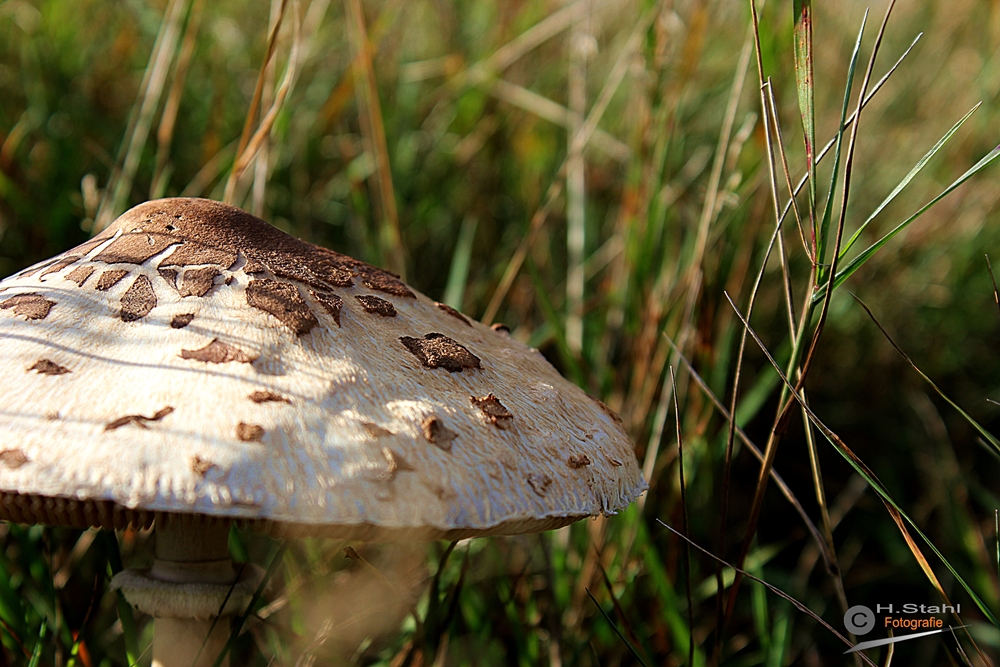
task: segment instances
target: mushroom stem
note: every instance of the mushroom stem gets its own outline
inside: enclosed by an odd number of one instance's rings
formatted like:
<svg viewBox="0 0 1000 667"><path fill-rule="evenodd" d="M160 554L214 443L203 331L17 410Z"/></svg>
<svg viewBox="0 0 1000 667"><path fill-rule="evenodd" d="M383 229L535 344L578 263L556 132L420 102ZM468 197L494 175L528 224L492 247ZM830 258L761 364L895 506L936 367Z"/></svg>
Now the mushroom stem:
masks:
<svg viewBox="0 0 1000 667"><path fill-rule="evenodd" d="M261 569L247 565L237 572L228 550L229 520L211 520L206 516L165 514L157 517L155 524L155 560L150 570L126 570L115 577L111 587L120 588L130 604L155 618L152 667L211 667L222 652L230 635L230 624L226 617L244 611L260 581ZM228 666L228 658L221 664Z"/></svg>
<svg viewBox="0 0 1000 667"><path fill-rule="evenodd" d="M154 636L152 646L152 667L213 667L217 658L225 648L230 635L230 624L221 618L212 629L212 620L184 619L163 617L155 620ZM221 662L222 667L229 667L229 656Z"/></svg>

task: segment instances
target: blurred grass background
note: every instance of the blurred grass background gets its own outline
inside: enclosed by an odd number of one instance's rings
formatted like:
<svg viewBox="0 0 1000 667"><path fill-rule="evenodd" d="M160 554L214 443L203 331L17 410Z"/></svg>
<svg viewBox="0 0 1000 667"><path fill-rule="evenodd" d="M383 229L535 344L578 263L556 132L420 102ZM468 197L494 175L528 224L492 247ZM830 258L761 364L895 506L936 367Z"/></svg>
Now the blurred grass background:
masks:
<svg viewBox="0 0 1000 667"><path fill-rule="evenodd" d="M548 534L406 548L353 545L385 578L343 553L344 544L309 539L288 545L271 595L245 625L232 664L571 665L688 664L691 637L696 665L854 665L832 633L755 583L744 582L724 632L718 632L715 562L682 543L655 521L684 526L669 368L674 366L683 447L687 528L692 539L728 561L737 560L761 464L737 443L728 488L723 479L728 424L669 346L673 339L715 395L730 403L741 326L723 292L744 308L775 222L747 3L631 0L296 2L9 0L0 4L0 276L74 246L131 205L163 195L223 198L267 48L269 28L282 18L262 97L264 112L274 103L295 51L294 72L256 160L231 187L230 200L305 239L404 273L410 285L475 317L507 323L516 337L540 349L563 373L622 413L652 488L643 501L619 517L589 521ZM998 316L984 254L1000 255L996 169L989 169L955 191L895 239L836 292L807 384L811 409L853 449L995 614L1000 606L995 521L998 463L972 427L911 370L847 292L857 293L926 374L983 425L998 427ZM985 103L861 237L866 247L942 190L1000 142L1000 3L996 2L914 0L895 8L874 72L879 78L922 31L925 35L863 113L845 228L850 235L942 134L979 101ZM852 604L941 601L883 504L825 441L816 443L823 495L818 497L801 417L794 415L774 462L788 492L769 485L745 568L800 600L838 631L844 631L838 587ZM149 619L124 629L106 585L110 561L148 558L143 534L124 533L117 542L74 531L2 525L0 560L0 664L124 665L134 636L141 664L148 664ZM843 1L814 8L816 127L820 147L836 133L850 56L866 5ZM792 3L771 1L760 7L761 61L773 88L793 180L806 169L794 75ZM899 644L896 664L988 664L1000 650L1000 629L988 624L941 562L925 552L945 591L962 607L970 636ZM751 340L744 363L737 421L762 449L778 405L779 379ZM790 354L782 272L775 253L767 266L751 322L779 360ZM827 505L840 574L827 572L806 523L785 497L794 497L815 526ZM809 263L790 218L784 236L795 300L806 294ZM234 534L235 555L264 564L277 545L261 537ZM862 43L862 70L875 38L874 18ZM819 168L818 189L824 198L832 156ZM725 531L718 527L723 490L730 496Z"/></svg>

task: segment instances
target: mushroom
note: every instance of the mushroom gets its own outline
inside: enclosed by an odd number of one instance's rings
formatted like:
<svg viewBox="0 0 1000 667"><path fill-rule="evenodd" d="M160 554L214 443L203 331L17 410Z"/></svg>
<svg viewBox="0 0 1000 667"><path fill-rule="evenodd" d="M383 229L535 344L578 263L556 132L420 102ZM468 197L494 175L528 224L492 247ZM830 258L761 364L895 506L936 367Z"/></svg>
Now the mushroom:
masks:
<svg viewBox="0 0 1000 667"><path fill-rule="evenodd" d="M7 389L0 417L0 520L108 530L155 526L155 562L150 570L126 570L112 581L133 605L156 618L153 664L174 665L211 664L228 639L227 625L219 622L202 650L214 616L244 609L259 583L260 570L245 568L239 579L228 554L227 535L233 521L269 534L374 540L449 539L549 530L585 517L620 512L647 488L620 418L560 376L538 351L417 292L391 273L289 236L237 208L202 199L165 199L133 207L97 238L0 282L0 385Z"/></svg>

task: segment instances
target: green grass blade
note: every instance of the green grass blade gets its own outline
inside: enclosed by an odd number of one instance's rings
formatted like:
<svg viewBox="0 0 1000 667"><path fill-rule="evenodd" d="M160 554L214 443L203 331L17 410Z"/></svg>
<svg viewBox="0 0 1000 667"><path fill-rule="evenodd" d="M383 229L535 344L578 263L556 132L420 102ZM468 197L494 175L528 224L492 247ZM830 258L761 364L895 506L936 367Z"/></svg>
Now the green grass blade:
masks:
<svg viewBox="0 0 1000 667"><path fill-rule="evenodd" d="M624 635L606 611L602 607L587 587L586 591L588 595L615 633L627 647L637 661L645 667L647 667L647 663L642 658L637 650L632 644Z"/></svg>
<svg viewBox="0 0 1000 667"><path fill-rule="evenodd" d="M816 188L815 169L815 148L816 144L815 121L812 14L811 0L794 0L793 6L794 16L794 51L797 94L802 121L809 182L809 209L814 238L816 234L815 221Z"/></svg>
<svg viewBox="0 0 1000 667"><path fill-rule="evenodd" d="M39 635L27 667L38 667L41 658L42 648L44 644L47 631L47 622L43 620L39 631Z"/></svg>
<svg viewBox="0 0 1000 667"><path fill-rule="evenodd" d="M801 398L763 343L731 299L727 295L730 305L769 361L778 373L809 419L822 433L836 450L879 496L885 503L893 508L914 530L935 554L969 595L978 608L991 623L1000 629L1000 623L982 600L936 546L909 516L892 498L875 475L859 457L828 427L818 417Z"/></svg>
<svg viewBox="0 0 1000 667"><path fill-rule="evenodd" d="M856 257L845 267L838 272L833 284L834 290L842 284L892 238L967 180L991 164L1000 154L1000 145L992 150L971 168L946 188L942 192ZM813 302L819 302L825 295L825 287L818 290L813 298Z"/></svg>
<svg viewBox="0 0 1000 667"><path fill-rule="evenodd" d="M140 656L138 638L138 632L135 621L132 607L125 599L121 591L117 589L115 596L116 606L121 624L126 653L129 664L136 664ZM119 545L116 534L112 531L102 531L101 534L104 539L108 562L112 575L118 574L123 568Z"/></svg>
<svg viewBox="0 0 1000 667"><path fill-rule="evenodd" d="M459 233L448 276L443 302L448 305L458 310L462 310L465 292L467 285L475 235L479 219L470 215L463 220Z"/></svg>
<svg viewBox="0 0 1000 667"><path fill-rule="evenodd" d="M953 408L995 449L1000 454L1000 442L990 433L943 392L913 361L896 343L865 303L856 296L851 294L862 307L894 348L909 364L931 387L935 392Z"/></svg>
<svg viewBox="0 0 1000 667"><path fill-rule="evenodd" d="M283 560L288 547L288 540L283 540L275 552L265 573L253 595L244 613L235 619L230 636L222 651L215 659L212 667L221 667L225 660L226 656L230 653L236 642L248 617L252 614L268 583Z"/></svg>
<svg viewBox="0 0 1000 667"><path fill-rule="evenodd" d="M961 119L924 155L886 198L864 222L847 242L839 256L841 260L845 257L850 249L870 223L880 214L926 165L930 160L952 137L980 106L983 102L979 102Z"/></svg>
<svg viewBox="0 0 1000 667"><path fill-rule="evenodd" d="M831 178L818 239L816 261L821 265L825 263L825 251L838 179L844 133L846 128L848 111L850 103L852 87L860 52L861 44L868 16L866 9L851 57L844 94L840 121L836 138L834 162L832 167ZM816 274L817 285L825 282L822 267Z"/></svg>

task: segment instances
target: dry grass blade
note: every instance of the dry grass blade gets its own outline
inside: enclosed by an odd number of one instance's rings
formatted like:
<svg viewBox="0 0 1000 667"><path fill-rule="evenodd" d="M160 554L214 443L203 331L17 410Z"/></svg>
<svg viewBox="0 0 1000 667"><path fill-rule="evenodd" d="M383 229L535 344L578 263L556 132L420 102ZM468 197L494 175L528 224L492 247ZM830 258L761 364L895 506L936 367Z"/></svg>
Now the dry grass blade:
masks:
<svg viewBox="0 0 1000 667"><path fill-rule="evenodd" d="M657 518L656 522L702 553L724 566L731 568L740 575L762 585L774 594L791 603L794 607L814 620L849 647L853 647L851 641L842 635L838 631L805 605L779 588L720 558L684 535L679 531ZM877 667L877 665L866 656L861 657L867 664Z"/></svg>
<svg viewBox="0 0 1000 667"><path fill-rule="evenodd" d="M278 19L267 38L267 51L264 56L264 60L257 75L257 83L254 87L253 95L250 99L250 107L247 111L246 119L243 123L243 130L240 134L240 142L236 149L236 159L226 185L226 190L223 200L228 204L232 204L236 193L236 183L243 173L243 169L236 169L242 161L244 170L252 157L245 159L252 134L254 125L264 92L264 84L267 79L267 69L275 55L278 44L278 33L284 20L289 0L282 0ZM294 59L289 58L289 69L294 69Z"/></svg>
<svg viewBox="0 0 1000 667"><path fill-rule="evenodd" d="M812 6L810 0L793 0L794 24L794 52L798 102L802 121L809 186L809 211L814 246L817 236L815 209L816 205L815 142L815 122L813 28ZM801 221L793 193L791 201L801 230ZM807 246L807 253L815 260L815 247L810 251ZM786 180L789 180L785 163Z"/></svg>
<svg viewBox="0 0 1000 667"><path fill-rule="evenodd" d="M802 217L796 201L794 188L792 184L783 138L777 113L777 105L774 97L773 86L768 85L768 98L771 111L771 122L773 123L778 150L778 154L781 159L782 170L789 196L789 204L791 205L802 245L804 250L811 261L815 262L815 249L806 239L802 221ZM814 217L814 212L810 205L810 215Z"/></svg>
<svg viewBox="0 0 1000 667"><path fill-rule="evenodd" d="M249 212L254 215L261 218L265 217L264 207L266 195L266 188L269 171L270 149L270 140L265 140L257 151L257 157L254 161ZM275 73L276 67L273 58L265 67L262 95L260 103L262 107L272 107L274 100ZM270 12L268 30L269 34L282 18L282 6L283 0L270 0Z"/></svg>
<svg viewBox="0 0 1000 667"><path fill-rule="evenodd" d="M231 157L234 157L238 142L234 140L220 150L207 161L188 184L181 192L180 197L195 197L202 196L222 173Z"/></svg>
<svg viewBox="0 0 1000 667"><path fill-rule="evenodd" d="M573 113L562 105L531 90L502 79L496 79L488 91L491 95L511 105L533 114L540 118L569 129L573 124ZM617 161L625 163L631 158L631 150L627 144L601 129L596 129L589 144Z"/></svg>
<svg viewBox="0 0 1000 667"><path fill-rule="evenodd" d="M772 468L770 472L771 477L778 489L800 517L815 542L819 552L823 558L827 571L832 574L835 570L827 543L791 489L778 472ZM727 422L731 421L730 413L722 402L715 394L693 366L687 357L679 353L679 349L675 342L667 338L669 344L674 351L678 352L678 357L692 378L717 411ZM763 461L764 455L758 447L741 428L735 427L735 433L758 461Z"/></svg>
<svg viewBox="0 0 1000 667"><path fill-rule="evenodd" d="M175 67L171 85L157 130L157 149L154 172L150 188L150 199L161 198L165 192L170 175L168 168L170 149L187 75L197 38L206 0L194 0Z"/></svg>
<svg viewBox="0 0 1000 667"><path fill-rule="evenodd" d="M591 139L610 101L627 72L632 55L640 46L642 38L659 12L662 4L662 0L643 14L616 60L615 64L595 104L592 108L580 130L576 133L568 151L568 155L582 150ZM562 192L568 164L568 158L563 163L548 190L543 204L534 214L529 224L528 233L524 236L507 266L499 284L492 296L481 320L487 326L492 323L524 262L529 249L554 206L556 200Z"/></svg>
<svg viewBox="0 0 1000 667"><path fill-rule="evenodd" d="M916 561L926 577L948 606L952 604L948 596L926 558L919 547L913 539L906 527L904 522L898 511L888 503L884 501L884 504L891 517L896 524Z"/></svg>
<svg viewBox="0 0 1000 667"><path fill-rule="evenodd" d="M176 52L181 32L181 24L190 0L170 0L147 67L126 136L128 141L119 157L121 166L113 172L100 203L93 228L95 234L107 227L123 209L134 180L135 175L168 74Z"/></svg>
<svg viewBox="0 0 1000 667"><path fill-rule="evenodd" d="M340 116L344 108L354 95L355 91L355 73L361 66L361 59L364 54L353 54L349 67L344 70L324 104L320 113L318 125L322 128L319 134L324 135L332 131L336 121ZM388 0L383 6L380 14L369 31L368 36L371 58L377 56L383 40L398 16L402 13L400 9L406 0ZM309 5L311 14L316 2Z"/></svg>
<svg viewBox="0 0 1000 667"><path fill-rule="evenodd" d="M371 52L371 47L360 0L345 0L345 10L348 21L348 33L358 66L354 71L354 77L362 79L362 85L355 85L359 106L361 126L368 148L376 164L376 168L371 183L376 191L375 204L382 243L388 250L387 267L405 279L405 269L406 259L402 241L398 214L382 115Z"/></svg>
<svg viewBox="0 0 1000 667"><path fill-rule="evenodd" d="M683 440L682 436L676 382L673 367L670 367L670 373L678 448L678 468L682 513L682 530L685 535L689 534L689 522L686 484L684 468ZM685 587L688 615L689 642L688 653L688 665L693 667L695 654L694 633L693 601L691 579L691 562L690 545L686 543L684 557L685 579Z"/></svg>
<svg viewBox="0 0 1000 667"><path fill-rule="evenodd" d="M609 5L608 0L597 2L593 0L578 0L568 6L550 15L495 51L489 56L455 77L452 82L452 86L458 88L476 86L488 80L543 43L567 29L589 13Z"/></svg>
<svg viewBox="0 0 1000 667"><path fill-rule="evenodd" d="M576 135L582 132L587 99L587 62L590 33L590 11L574 22L568 37L569 65L567 74L568 104L571 121L568 129L568 142L573 149L566 157L566 221L567 225L566 246L567 255L565 333L568 348L573 355L579 356L583 347L583 326L585 279L583 264L585 258L586 236L586 185L585 172L586 164L584 144L576 142ZM583 4L590 9L591 0L584 0Z"/></svg>
<svg viewBox="0 0 1000 667"><path fill-rule="evenodd" d="M768 78L767 83L762 87L761 93L765 118L765 134L768 156L771 197L776 221L780 216L780 209L775 159L775 154L780 158L787 178L787 161L781 135L771 80ZM779 233L777 237L783 287L783 297L790 338L795 339L796 328L793 290L788 257L784 243L784 234ZM796 221L801 235L802 231L798 208L794 206ZM776 142L777 150L773 147Z"/></svg>

